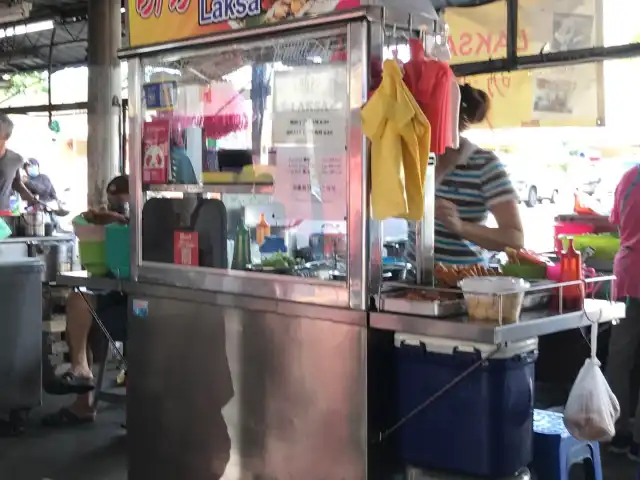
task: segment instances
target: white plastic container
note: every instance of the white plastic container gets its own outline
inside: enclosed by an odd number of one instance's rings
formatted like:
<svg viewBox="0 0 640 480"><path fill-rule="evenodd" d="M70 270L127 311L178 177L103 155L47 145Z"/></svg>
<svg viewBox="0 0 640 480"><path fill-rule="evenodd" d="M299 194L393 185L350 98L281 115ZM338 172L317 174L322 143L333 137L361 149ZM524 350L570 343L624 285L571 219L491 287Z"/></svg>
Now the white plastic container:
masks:
<svg viewBox="0 0 640 480"><path fill-rule="evenodd" d="M517 277L469 277L462 280L460 284L464 297L470 321L498 325L518 323L526 290L530 287L529 282Z"/></svg>

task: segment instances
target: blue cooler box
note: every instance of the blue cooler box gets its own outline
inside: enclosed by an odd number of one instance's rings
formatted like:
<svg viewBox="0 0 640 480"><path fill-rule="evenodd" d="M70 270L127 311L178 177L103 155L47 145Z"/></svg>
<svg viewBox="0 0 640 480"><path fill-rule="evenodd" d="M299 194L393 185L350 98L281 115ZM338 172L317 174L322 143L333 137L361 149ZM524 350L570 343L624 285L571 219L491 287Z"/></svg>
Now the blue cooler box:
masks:
<svg viewBox="0 0 640 480"><path fill-rule="evenodd" d="M488 360L458 383L404 423L399 430L400 457L406 463L417 467L451 471L488 478L508 477L529 464L533 458L533 407L535 362L537 358L537 338L505 345L500 352ZM416 336L395 334L398 375L398 399L399 419L406 416L495 349L494 345L478 344Z"/></svg>

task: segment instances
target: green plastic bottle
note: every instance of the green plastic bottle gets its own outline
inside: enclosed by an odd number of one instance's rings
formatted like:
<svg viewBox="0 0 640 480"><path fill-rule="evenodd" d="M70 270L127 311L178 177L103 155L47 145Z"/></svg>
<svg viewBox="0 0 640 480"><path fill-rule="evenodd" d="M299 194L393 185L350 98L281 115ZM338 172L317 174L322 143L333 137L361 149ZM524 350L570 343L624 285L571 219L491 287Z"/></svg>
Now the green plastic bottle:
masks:
<svg viewBox="0 0 640 480"><path fill-rule="evenodd" d="M244 270L252 263L251 256L251 244L250 233L247 227L243 224L236 231L234 247L234 251L231 269Z"/></svg>

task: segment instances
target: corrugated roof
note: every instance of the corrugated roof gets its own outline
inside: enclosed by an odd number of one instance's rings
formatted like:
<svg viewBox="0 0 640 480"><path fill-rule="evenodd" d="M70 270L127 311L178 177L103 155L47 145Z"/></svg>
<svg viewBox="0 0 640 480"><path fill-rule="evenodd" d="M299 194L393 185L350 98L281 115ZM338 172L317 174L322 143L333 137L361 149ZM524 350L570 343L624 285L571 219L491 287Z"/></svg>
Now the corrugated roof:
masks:
<svg viewBox="0 0 640 480"><path fill-rule="evenodd" d="M53 70L84 64L87 58L87 24L88 0L31 0L33 8L28 22L5 24L0 25L0 68L0 74L39 70L46 70L50 64ZM29 29L26 33L25 28Z"/></svg>

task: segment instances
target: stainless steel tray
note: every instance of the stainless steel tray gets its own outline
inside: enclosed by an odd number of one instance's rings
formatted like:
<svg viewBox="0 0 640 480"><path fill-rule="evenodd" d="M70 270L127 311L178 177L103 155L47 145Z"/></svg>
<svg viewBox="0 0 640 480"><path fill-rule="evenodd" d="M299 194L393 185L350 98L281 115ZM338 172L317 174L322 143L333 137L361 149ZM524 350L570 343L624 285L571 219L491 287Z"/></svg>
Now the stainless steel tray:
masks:
<svg viewBox="0 0 640 480"><path fill-rule="evenodd" d="M406 293L400 291L383 294L379 302L379 309L382 311L413 315L439 318L460 315L466 313L466 307L463 299L445 300L427 300L423 301L417 300L411 300L400 297Z"/></svg>
<svg viewBox="0 0 640 480"><path fill-rule="evenodd" d="M551 288L543 290L535 290L526 292L523 300L522 309L525 310L533 310L543 308L547 306L550 299L554 292L555 291ZM551 287L557 283L549 280L532 280L530 282L532 287L539 287L545 285Z"/></svg>

